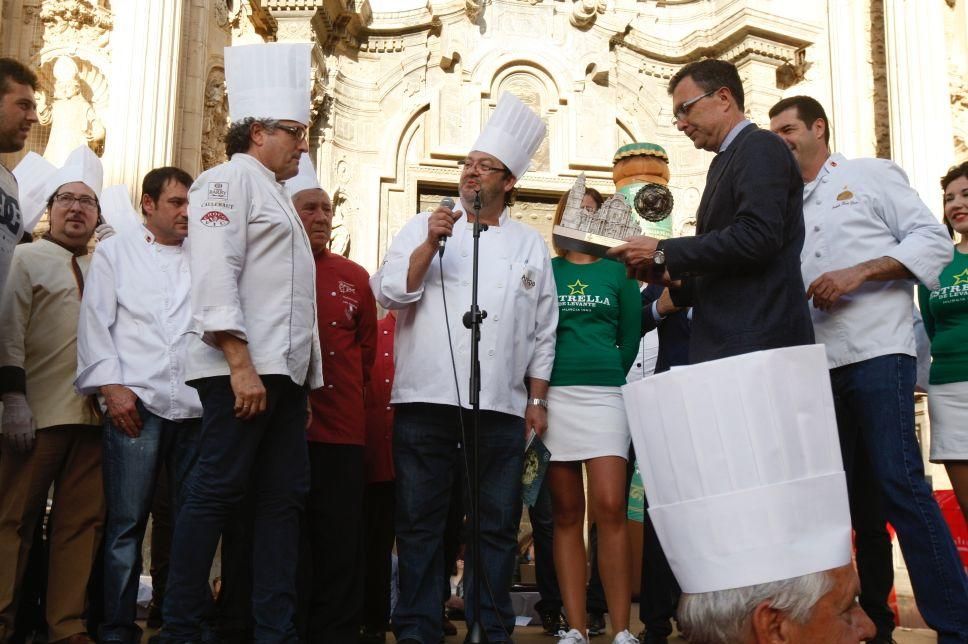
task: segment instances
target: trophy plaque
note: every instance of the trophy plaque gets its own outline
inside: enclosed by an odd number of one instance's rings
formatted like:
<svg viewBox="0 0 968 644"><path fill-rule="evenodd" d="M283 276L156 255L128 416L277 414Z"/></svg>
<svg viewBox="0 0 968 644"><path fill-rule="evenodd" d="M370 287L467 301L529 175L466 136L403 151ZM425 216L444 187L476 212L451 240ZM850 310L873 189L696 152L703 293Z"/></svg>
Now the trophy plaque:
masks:
<svg viewBox="0 0 968 644"><path fill-rule="evenodd" d="M591 212L582 208L581 203L585 193L585 177L582 172L569 192L560 223L553 228L553 238L557 247L604 258L608 250L624 243L627 238L641 234L641 228L638 223L632 216L632 209L621 194L608 198L597 211Z"/></svg>

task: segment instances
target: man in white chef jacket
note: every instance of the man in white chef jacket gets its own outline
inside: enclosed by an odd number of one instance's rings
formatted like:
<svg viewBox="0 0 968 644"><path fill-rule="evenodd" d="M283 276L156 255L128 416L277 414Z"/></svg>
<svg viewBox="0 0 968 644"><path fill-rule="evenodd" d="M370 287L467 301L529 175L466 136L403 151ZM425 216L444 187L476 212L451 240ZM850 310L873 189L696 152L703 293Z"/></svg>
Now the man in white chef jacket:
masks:
<svg viewBox="0 0 968 644"><path fill-rule="evenodd" d="M385 308L396 309L395 372L391 402L395 404L394 459L397 475L396 529L401 591L392 620L398 642L436 644L441 638L440 574L443 569L442 537L461 435L461 414L468 432L472 426L468 390L470 335L461 320L470 303L473 203L480 192L480 221L489 228L480 235L480 306L487 314L481 333L480 517L482 569L488 583L482 584L481 621L489 642L509 642L514 619L509 592L521 508L520 487L526 433L546 429L546 392L554 358L557 300L547 246L536 231L510 218L507 202L514 185L528 169L532 155L545 136L545 126L533 112L512 95L505 94L463 163L459 186L460 203L451 210L443 205L408 222L392 242L381 271L370 281L377 299ZM468 619L472 624L475 584L472 577L466 582ZM445 238L447 251L441 255L439 244ZM464 570L473 571L473 561L468 559ZM456 362L456 379L450 361Z"/></svg>
<svg viewBox="0 0 968 644"><path fill-rule="evenodd" d="M141 206L145 224L133 226L139 219L132 209L126 188L118 201L102 195L105 218L119 223L122 217L130 226L99 244L88 272L78 328L78 360L75 390L84 395L99 394L105 413L103 470L107 511L104 532L104 619L99 628L98 641L130 644L139 642L142 631L136 624L142 543L160 469L167 467L175 515L183 497L183 487L196 460L202 410L197 391L185 383L186 333L191 325L190 274L183 247L187 233L188 191L193 178L180 168L164 167L151 170L143 178Z"/></svg>
<svg viewBox="0 0 968 644"><path fill-rule="evenodd" d="M787 142L797 160L804 182L803 211L806 233L800 261L817 342L825 344L840 435L857 531L872 530L879 513L870 511L882 498L884 515L897 532L919 610L942 643L968 641L968 583L950 533L925 478L921 454L915 434L914 398L917 364L912 309L915 282L937 289L940 272L951 261L953 249L946 231L909 184L903 170L886 159L848 159L829 150L829 121L821 104L808 96L791 96L770 109L771 129ZM863 603L878 627L877 642L890 642L894 617L886 605L891 570L890 542L884 537L887 555L871 565L864 564L865 540L858 539L858 559L865 592Z"/></svg>
<svg viewBox="0 0 968 644"><path fill-rule="evenodd" d="M193 323L185 379L198 390L203 410L198 459L186 499L176 519L164 612L163 640L172 643L202 640L201 626L211 599L208 584L210 566L226 520L249 490L254 513L252 609L255 641L294 642L295 585L300 511L309 485L306 440L307 391L323 384L316 322L314 261L309 242L283 183L297 174L299 156L305 152L310 100L310 44L267 44L225 48L225 65L231 124L225 141L230 160L200 175L189 192L189 248Z"/></svg>
<svg viewBox="0 0 968 644"><path fill-rule="evenodd" d="M812 345L755 352L678 368L623 386L623 397L645 488L649 491L649 513L666 556L683 593L678 610L679 627L688 641L706 644L858 644L875 636L874 625L857 603L860 588L852 560L851 521L833 403L823 347Z"/></svg>

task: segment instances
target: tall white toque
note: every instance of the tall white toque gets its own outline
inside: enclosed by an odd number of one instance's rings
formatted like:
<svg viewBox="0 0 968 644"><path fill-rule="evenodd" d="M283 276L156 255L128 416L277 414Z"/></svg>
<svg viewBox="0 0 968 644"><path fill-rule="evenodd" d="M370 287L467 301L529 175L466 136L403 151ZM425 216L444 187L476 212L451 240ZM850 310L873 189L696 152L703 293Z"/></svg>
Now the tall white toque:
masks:
<svg viewBox="0 0 968 644"><path fill-rule="evenodd" d="M136 231L140 232L142 224L142 217L134 208L131 202L127 187L123 185L114 185L103 190L100 200L103 219L120 234L128 234Z"/></svg>
<svg viewBox="0 0 968 644"><path fill-rule="evenodd" d="M846 487L824 346L814 345L757 352L680 368L622 387L634 444L656 532L683 593L699 593L736 588L797 577L842 566L851 561L851 526Z"/></svg>
<svg viewBox="0 0 968 644"><path fill-rule="evenodd" d="M315 169L307 153L303 153L299 160L298 173L295 177L285 181L285 186L290 197L294 196L299 192L309 189L322 189L317 177Z"/></svg>
<svg viewBox="0 0 968 644"><path fill-rule="evenodd" d="M514 176L519 179L527 172L533 155L545 136L546 128L541 119L529 108L510 92L505 92L500 98L494 112L470 150L489 153L506 165Z"/></svg>
<svg viewBox="0 0 968 644"><path fill-rule="evenodd" d="M227 47L224 50L226 84L229 102L230 121L234 123L248 117L292 120L308 126L310 118L311 53L312 43L268 43Z"/></svg>
<svg viewBox="0 0 968 644"><path fill-rule="evenodd" d="M99 198L102 189L103 179L103 167L101 161L93 151L86 145L81 145L69 154L63 166L54 173L46 184L46 190L45 201L57 191L59 187L65 184L75 182L81 182L87 185Z"/></svg>
<svg viewBox="0 0 968 644"><path fill-rule="evenodd" d="M32 233L43 214L49 195L47 188L48 182L57 171L56 167L40 155L34 152L28 152L12 171L18 182L19 203L24 225L24 232Z"/></svg>

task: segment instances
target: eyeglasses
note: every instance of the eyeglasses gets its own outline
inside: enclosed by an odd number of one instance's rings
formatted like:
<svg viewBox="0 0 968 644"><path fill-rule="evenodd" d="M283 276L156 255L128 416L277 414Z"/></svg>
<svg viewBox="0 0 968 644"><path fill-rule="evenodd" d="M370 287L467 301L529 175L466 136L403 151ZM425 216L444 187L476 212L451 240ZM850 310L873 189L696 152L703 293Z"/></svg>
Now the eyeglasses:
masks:
<svg viewBox="0 0 968 644"><path fill-rule="evenodd" d="M301 141L305 139L307 135L307 131L304 127L281 125L283 124L277 124L276 128L283 130L293 137L296 141Z"/></svg>
<svg viewBox="0 0 968 644"><path fill-rule="evenodd" d="M96 210L99 203L97 199L89 196L79 196L69 193L62 193L54 196L54 202L63 207L71 207L75 201L78 203L83 210Z"/></svg>
<svg viewBox="0 0 968 644"><path fill-rule="evenodd" d="M674 112L674 116L671 120L672 125L676 126L678 122L686 118L692 106L702 99L714 94L719 89L717 88L706 93L683 102Z"/></svg>
<svg viewBox="0 0 968 644"><path fill-rule="evenodd" d="M480 174L489 174L499 172L509 172L508 168L501 166L493 166L484 162L485 161L477 162L466 158L458 162L458 166L462 168L462 171L472 171L476 169Z"/></svg>

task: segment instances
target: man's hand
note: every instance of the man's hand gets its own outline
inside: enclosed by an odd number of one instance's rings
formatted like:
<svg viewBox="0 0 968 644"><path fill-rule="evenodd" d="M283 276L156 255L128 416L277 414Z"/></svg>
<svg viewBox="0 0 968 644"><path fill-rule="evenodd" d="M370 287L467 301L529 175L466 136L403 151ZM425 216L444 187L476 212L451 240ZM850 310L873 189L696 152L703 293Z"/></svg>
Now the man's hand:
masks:
<svg viewBox="0 0 968 644"><path fill-rule="evenodd" d="M436 208L431 214L428 220L428 230L427 243L437 249L439 240L443 238L451 236L453 232L453 227L457 217L451 209L441 205Z"/></svg>
<svg viewBox="0 0 968 644"><path fill-rule="evenodd" d="M267 409L267 393L261 378L252 365L247 367L233 368L230 373L230 382L235 398L234 410L236 417L242 420L250 420Z"/></svg>
<svg viewBox="0 0 968 644"><path fill-rule="evenodd" d="M97 241L99 242L109 238L116 234L115 230L110 224L104 223L96 226L94 233Z"/></svg>
<svg viewBox="0 0 968 644"><path fill-rule="evenodd" d="M542 437L547 429L548 425L547 418L547 410L543 407L539 405L529 405L527 407L525 417L525 443L528 439L532 428L538 437Z"/></svg>
<svg viewBox="0 0 968 644"><path fill-rule="evenodd" d="M108 415L114 425L126 435L132 438L137 438L140 434L143 424L136 406L138 399L132 390L120 384L108 384L100 387L100 392L104 397Z"/></svg>
<svg viewBox="0 0 968 644"><path fill-rule="evenodd" d="M663 317L681 310L681 307L677 307L672 300L669 290L666 287L656 302L656 309L659 315Z"/></svg>
<svg viewBox="0 0 968 644"><path fill-rule="evenodd" d="M25 394L17 392L9 392L2 395L2 399L4 407L0 424L4 445L15 451L22 453L28 452L32 449L36 432L36 424L29 406L26 400Z"/></svg>
<svg viewBox="0 0 968 644"><path fill-rule="evenodd" d="M815 307L826 312L830 311L842 296L851 293L862 285L867 279L867 271L859 264L849 268L828 272L821 275L812 282L807 291L807 300L812 299Z"/></svg>
<svg viewBox="0 0 968 644"><path fill-rule="evenodd" d="M607 253L608 256L623 262L631 268L638 268L651 265L659 240L648 236L633 236L627 240L625 244L610 249Z"/></svg>

